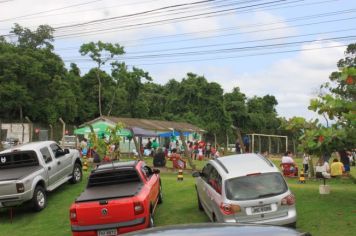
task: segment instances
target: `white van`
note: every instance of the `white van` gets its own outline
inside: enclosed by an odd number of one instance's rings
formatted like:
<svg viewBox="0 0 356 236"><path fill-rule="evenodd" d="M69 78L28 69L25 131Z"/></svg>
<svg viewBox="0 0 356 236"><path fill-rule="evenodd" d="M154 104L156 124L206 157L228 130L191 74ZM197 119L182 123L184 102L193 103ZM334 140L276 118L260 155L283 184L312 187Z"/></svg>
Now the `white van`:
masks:
<svg viewBox="0 0 356 236"><path fill-rule="evenodd" d="M268 159L258 154L249 153L247 154L242 154L227 156L211 160L206 164L202 171L193 173L196 178L196 187L199 209L204 211L213 222L224 222L229 223L233 222L246 223L256 223L276 225L283 225L295 227L297 218L295 204L295 198L288 187L278 168Z"/></svg>

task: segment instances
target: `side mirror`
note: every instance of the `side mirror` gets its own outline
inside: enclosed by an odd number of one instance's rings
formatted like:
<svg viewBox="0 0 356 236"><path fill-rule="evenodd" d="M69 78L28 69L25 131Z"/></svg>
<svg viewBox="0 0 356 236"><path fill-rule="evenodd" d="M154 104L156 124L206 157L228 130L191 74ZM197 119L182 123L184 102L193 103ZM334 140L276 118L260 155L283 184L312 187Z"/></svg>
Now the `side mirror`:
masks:
<svg viewBox="0 0 356 236"><path fill-rule="evenodd" d="M69 154L69 152L70 154L69 149L64 149L64 154Z"/></svg>
<svg viewBox="0 0 356 236"><path fill-rule="evenodd" d="M159 174L160 172L160 170L158 169L153 169L153 173L155 174Z"/></svg>
<svg viewBox="0 0 356 236"><path fill-rule="evenodd" d="M193 172L192 175L194 177L200 177L201 176L200 172Z"/></svg>

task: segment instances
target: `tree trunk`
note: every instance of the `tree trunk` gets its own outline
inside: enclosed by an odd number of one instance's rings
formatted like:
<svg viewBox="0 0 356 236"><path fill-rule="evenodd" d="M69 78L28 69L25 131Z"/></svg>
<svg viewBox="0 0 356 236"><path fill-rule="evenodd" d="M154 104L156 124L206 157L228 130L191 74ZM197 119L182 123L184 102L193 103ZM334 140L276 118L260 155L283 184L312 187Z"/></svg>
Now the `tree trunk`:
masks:
<svg viewBox="0 0 356 236"><path fill-rule="evenodd" d="M98 67L98 71L97 69L96 74L98 82L98 101L99 113L101 117L102 115L101 100L101 81L99 73L100 67Z"/></svg>
<svg viewBox="0 0 356 236"><path fill-rule="evenodd" d="M128 128L132 134L132 138L134 142L136 149L138 153L138 156L140 160L143 160L143 158L141 154L141 150L139 144L136 139L135 135L132 128Z"/></svg>
<svg viewBox="0 0 356 236"><path fill-rule="evenodd" d="M189 154L188 147L186 143L185 138L183 134L183 131L178 129L177 131L179 132L181 141L182 141L182 145L184 146L184 154L188 160L188 162L189 166L193 169L194 172L196 170L196 166L193 162L191 158L191 155Z"/></svg>
<svg viewBox="0 0 356 236"><path fill-rule="evenodd" d="M240 144L240 149L242 154L243 153L245 152L245 148L242 138L240 130L238 127L235 127L237 136Z"/></svg>

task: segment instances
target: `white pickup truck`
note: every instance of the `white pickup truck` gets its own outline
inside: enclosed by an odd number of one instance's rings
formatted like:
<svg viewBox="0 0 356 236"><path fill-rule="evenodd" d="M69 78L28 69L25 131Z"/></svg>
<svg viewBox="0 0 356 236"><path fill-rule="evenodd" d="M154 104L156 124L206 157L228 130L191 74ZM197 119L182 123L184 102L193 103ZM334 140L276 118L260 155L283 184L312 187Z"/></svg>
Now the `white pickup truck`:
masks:
<svg viewBox="0 0 356 236"><path fill-rule="evenodd" d="M75 183L81 182L82 176L82 165L78 150L72 149L62 149L55 141L31 142L20 146L13 147L4 151L0 152L0 207L9 207L16 206L29 201L35 211L40 211L46 207L47 203L47 199L46 192L51 191L68 181Z"/></svg>

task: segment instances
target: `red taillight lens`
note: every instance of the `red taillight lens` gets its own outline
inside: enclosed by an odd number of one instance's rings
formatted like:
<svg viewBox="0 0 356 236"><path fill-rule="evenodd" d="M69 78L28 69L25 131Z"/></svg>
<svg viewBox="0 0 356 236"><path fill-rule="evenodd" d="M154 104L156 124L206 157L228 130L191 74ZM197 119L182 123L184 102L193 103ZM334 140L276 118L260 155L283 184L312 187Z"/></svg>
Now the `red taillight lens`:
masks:
<svg viewBox="0 0 356 236"><path fill-rule="evenodd" d="M134 202L134 209L135 215L136 215L144 213L144 207L142 203L140 202Z"/></svg>
<svg viewBox="0 0 356 236"><path fill-rule="evenodd" d="M291 194L287 196L282 199L281 204L282 205L294 205L295 203L295 196L292 194Z"/></svg>
<svg viewBox="0 0 356 236"><path fill-rule="evenodd" d="M22 183L17 183L16 185L17 193L23 193L25 191L24 184Z"/></svg>
<svg viewBox="0 0 356 236"><path fill-rule="evenodd" d="M70 211L70 218L71 222L76 222L77 220L77 216L76 209L75 208L71 208Z"/></svg>
<svg viewBox="0 0 356 236"><path fill-rule="evenodd" d="M221 203L220 206L221 212L226 215L229 215L240 212L241 211L241 207L238 205L234 205L225 203Z"/></svg>

